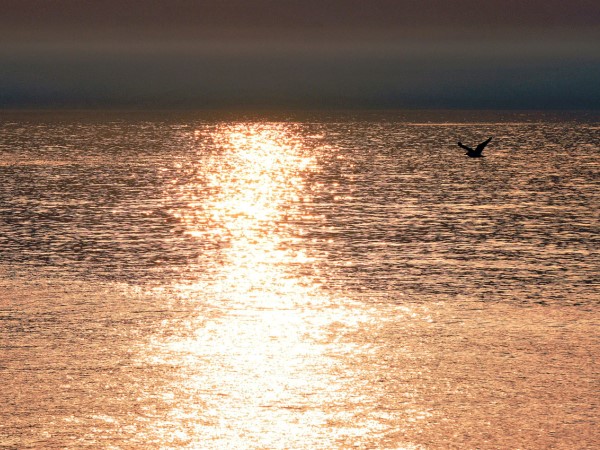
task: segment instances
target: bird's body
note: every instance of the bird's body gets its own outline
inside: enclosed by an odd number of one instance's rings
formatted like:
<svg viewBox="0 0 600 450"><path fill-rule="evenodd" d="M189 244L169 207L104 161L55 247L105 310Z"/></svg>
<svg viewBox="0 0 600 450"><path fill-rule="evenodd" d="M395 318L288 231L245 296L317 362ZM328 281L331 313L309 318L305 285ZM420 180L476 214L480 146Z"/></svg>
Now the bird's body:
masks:
<svg viewBox="0 0 600 450"><path fill-rule="evenodd" d="M492 137L481 143L474 149L465 145L460 142L458 142L458 146L459 146L467 151L466 155L470 157L483 157L482 152L483 150L492 139Z"/></svg>

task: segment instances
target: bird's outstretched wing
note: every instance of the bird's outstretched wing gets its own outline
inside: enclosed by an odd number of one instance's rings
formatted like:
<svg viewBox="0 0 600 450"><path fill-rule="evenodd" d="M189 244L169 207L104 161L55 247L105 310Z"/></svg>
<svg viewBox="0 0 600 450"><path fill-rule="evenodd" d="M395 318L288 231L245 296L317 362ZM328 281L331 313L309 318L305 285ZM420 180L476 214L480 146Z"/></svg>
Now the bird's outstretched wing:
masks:
<svg viewBox="0 0 600 450"><path fill-rule="evenodd" d="M483 150L488 144L492 139L492 137L490 137L490 138L483 142L478 145L475 150L475 153L479 155L481 154Z"/></svg>
<svg viewBox="0 0 600 450"><path fill-rule="evenodd" d="M458 142L457 145L462 148L470 152L474 151L473 150L473 149L465 145L460 142Z"/></svg>

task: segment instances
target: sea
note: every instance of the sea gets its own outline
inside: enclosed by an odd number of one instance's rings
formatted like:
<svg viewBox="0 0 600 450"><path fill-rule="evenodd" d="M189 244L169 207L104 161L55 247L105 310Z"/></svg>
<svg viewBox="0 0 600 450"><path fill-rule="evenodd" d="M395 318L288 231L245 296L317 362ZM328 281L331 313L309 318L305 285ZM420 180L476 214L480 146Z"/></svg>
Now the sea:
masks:
<svg viewBox="0 0 600 450"><path fill-rule="evenodd" d="M208 112L204 111L44 111L1 111L0 116L0 449L599 449L600 261L600 116L597 112L465 111ZM480 159L467 157L457 141L473 147L492 136Z"/></svg>

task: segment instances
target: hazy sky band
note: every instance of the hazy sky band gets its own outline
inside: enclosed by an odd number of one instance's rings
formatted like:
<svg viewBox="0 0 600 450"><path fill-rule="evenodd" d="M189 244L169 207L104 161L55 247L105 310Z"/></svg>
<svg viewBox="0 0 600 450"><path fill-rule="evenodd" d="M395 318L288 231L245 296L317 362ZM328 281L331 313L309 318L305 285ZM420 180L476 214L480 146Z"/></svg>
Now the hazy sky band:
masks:
<svg viewBox="0 0 600 450"><path fill-rule="evenodd" d="M101 1L63 0L2 0L0 24L4 34L20 36L59 36L66 37L80 35L103 37L118 33L140 38L156 36L167 37L191 37L248 35L284 37L289 34L320 35L352 34L357 33L363 36L384 34L393 35L419 34L419 30L446 32L467 32L477 35L508 29L536 30L540 31L560 29L578 32L587 29L597 30L600 17L600 8L595 0L547 0L543 1L503 0L306 0L222 0L204 1L182 0L105 0Z"/></svg>
<svg viewBox="0 0 600 450"><path fill-rule="evenodd" d="M598 19L600 8L595 1L558 2L490 1L329 1L157 1L8 1L1 1L0 28L0 107L58 106L247 107L399 107L550 108L600 108L600 68Z"/></svg>

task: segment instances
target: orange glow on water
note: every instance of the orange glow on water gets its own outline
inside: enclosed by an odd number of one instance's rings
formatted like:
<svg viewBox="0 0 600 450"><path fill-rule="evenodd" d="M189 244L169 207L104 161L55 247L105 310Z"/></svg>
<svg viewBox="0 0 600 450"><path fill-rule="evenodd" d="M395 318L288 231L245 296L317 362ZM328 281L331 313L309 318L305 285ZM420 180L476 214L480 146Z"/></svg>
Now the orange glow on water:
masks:
<svg viewBox="0 0 600 450"><path fill-rule="evenodd" d="M352 302L323 293L313 277L318 263L298 243L302 234L302 220L311 219L302 209L303 203L310 201L304 175L314 164L314 155L305 155L300 138L289 125L269 124L244 124L219 127L206 137L214 142L218 151L202 162L203 168L188 168L205 174L189 184L178 185L178 196L188 206L172 213L185 225L186 233L199 240L208 239L220 242L220 265L205 269L214 272L209 287L205 282L179 285L179 295L189 301L208 290L214 294L214 307L219 310L219 317L208 322L203 318L190 321L187 327L190 331L185 339L174 338L161 342L156 341L147 357L181 366L180 390L199 393L210 387L211 394L200 394L206 403L202 412L208 422L203 425L196 422L189 436L200 435L214 443L215 448L245 448L249 441L268 448L285 448L296 445L320 445L350 436L361 436L374 428L344 409L320 408L321 403L343 403L350 397L361 397L351 385L348 368L328 353L333 349L329 338L333 329L349 332L372 318L361 308L349 309ZM192 408L179 407L176 414L184 417L195 414ZM344 425L332 433L325 424L336 421ZM342 353L360 350L351 346L346 349L339 343ZM195 364L211 365L210 369L196 370ZM201 196L210 191L209 199Z"/></svg>
<svg viewBox="0 0 600 450"><path fill-rule="evenodd" d="M474 138L480 123L407 124L395 119L379 121L360 114L355 117L295 122L226 122L189 116L140 122L135 120L0 124L4 136L0 218L0 446L54 448L288 449L563 448L598 447L596 395L598 366L597 253L593 248L597 192L594 187L598 124L537 122L487 124L503 142L490 157L474 164L436 145L454 141L455 125ZM531 157L521 159L511 148L519 142Z"/></svg>

